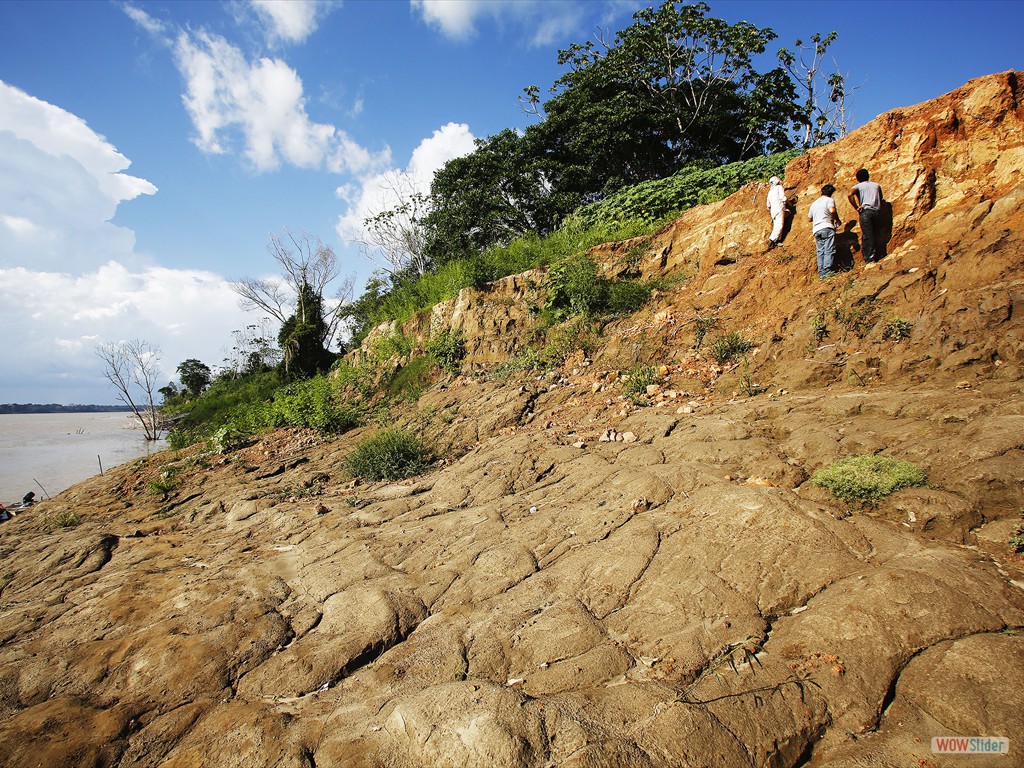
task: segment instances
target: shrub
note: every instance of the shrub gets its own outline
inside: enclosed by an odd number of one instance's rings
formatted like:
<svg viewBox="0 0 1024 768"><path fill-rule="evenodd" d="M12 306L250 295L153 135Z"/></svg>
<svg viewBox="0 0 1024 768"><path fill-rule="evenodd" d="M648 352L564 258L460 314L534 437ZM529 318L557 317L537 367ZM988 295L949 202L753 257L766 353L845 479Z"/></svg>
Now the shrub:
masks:
<svg viewBox="0 0 1024 768"><path fill-rule="evenodd" d="M461 369L461 363L466 353L464 336L460 333L443 332L430 341L426 347L426 352L437 365L447 372L454 376L458 375Z"/></svg>
<svg viewBox="0 0 1024 768"><path fill-rule="evenodd" d="M636 404L648 404L647 391L648 387L660 383L662 378L654 366L637 366L624 378L623 393Z"/></svg>
<svg viewBox="0 0 1024 768"><path fill-rule="evenodd" d="M626 315L634 313L643 307L651 297L651 293L654 286L645 281L629 280L621 280L612 282L607 285L607 298L603 309L605 313L613 315Z"/></svg>
<svg viewBox="0 0 1024 768"><path fill-rule="evenodd" d="M723 365L743 356L753 347L753 343L742 338L740 334L734 331L717 337L713 343L711 349L712 356L719 364Z"/></svg>
<svg viewBox="0 0 1024 768"><path fill-rule="evenodd" d="M588 317L596 312L603 299L604 285L599 279L597 266L586 254L580 253L569 257L552 266L549 271L546 284L547 292L546 308L550 310L557 321L576 316Z"/></svg>
<svg viewBox="0 0 1024 768"><path fill-rule="evenodd" d="M398 428L390 428L378 432L362 441L345 459L346 466L354 476L363 477L373 480L395 480L410 477L420 473L427 466L427 452L421 441L414 435Z"/></svg>
<svg viewBox="0 0 1024 768"><path fill-rule="evenodd" d="M890 340L897 343L909 338L912 330L912 323L906 319L898 318L892 318L885 323L883 327L882 334L883 339Z"/></svg>
<svg viewBox="0 0 1024 768"><path fill-rule="evenodd" d="M843 501L872 507L888 495L904 488L924 485L926 481L925 473L912 463L877 455L862 455L842 459L825 468L815 472L811 479L812 484L824 488Z"/></svg>

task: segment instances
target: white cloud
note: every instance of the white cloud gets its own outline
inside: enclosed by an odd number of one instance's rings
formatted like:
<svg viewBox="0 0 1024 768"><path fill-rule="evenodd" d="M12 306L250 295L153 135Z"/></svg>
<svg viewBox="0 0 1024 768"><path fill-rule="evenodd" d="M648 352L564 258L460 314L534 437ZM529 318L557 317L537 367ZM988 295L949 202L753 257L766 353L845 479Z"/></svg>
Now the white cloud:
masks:
<svg viewBox="0 0 1024 768"><path fill-rule="evenodd" d="M6 132L29 143L38 151L56 158L69 158L82 167L98 184L102 193L115 203L132 199L142 194L154 194L157 188L146 180L120 173L132 164L100 135L91 130L84 120L60 108L35 98L17 88L0 81L0 132Z"/></svg>
<svg viewBox="0 0 1024 768"><path fill-rule="evenodd" d="M89 270L112 258L126 260L133 258L134 232L111 223L120 202L156 193L156 187L147 180L122 173L131 163L102 136L91 130L83 119L0 81L0 268L30 266L34 269Z"/></svg>
<svg viewBox="0 0 1024 768"><path fill-rule="evenodd" d="M480 19L488 18L499 24L509 22L521 30L528 31L527 37L533 47L549 46L574 33L578 34L583 15L582 4L566 0L555 2L546 2L542 0L410 0L411 7L428 26L438 29L445 36L456 41L465 41L475 37Z"/></svg>
<svg viewBox="0 0 1024 768"><path fill-rule="evenodd" d="M236 143L241 143L244 155L257 171L274 170L283 161L301 168L325 168L333 172L348 172L361 175L387 164L390 158L387 148L375 153L363 147L334 125L313 122L307 113L302 82L295 71L281 60L264 57L254 61L247 60L242 51L219 36L201 30L195 33L181 31L175 45L175 61L187 83L183 100L197 132L195 143L204 152L219 154L234 151Z"/></svg>
<svg viewBox="0 0 1024 768"><path fill-rule="evenodd" d="M391 169L363 179L360 187L346 185L338 188L337 196L348 204L346 211L339 217L336 228L337 236L346 241L357 240L362 237L364 220L382 211L391 209L398 203L395 187L427 194L434 175L449 160L469 154L475 149L474 138L467 125L460 123L448 123L433 132L432 136L422 140L413 152L405 170Z"/></svg>
<svg viewBox="0 0 1024 768"><path fill-rule="evenodd" d="M175 367L184 360L195 357L213 366L221 363L233 330L243 328L254 317L238 308L238 298L224 278L211 272L153 267L133 271L114 260L79 277L67 273L35 271L21 267L0 270L0 316L5 332L3 357L11 363L0 368L0 388L4 402L114 402L114 396L102 378L102 366L94 351L101 342L140 338L162 348L163 379L176 380Z"/></svg>
<svg viewBox="0 0 1024 768"><path fill-rule="evenodd" d="M271 44L282 42L287 43L302 43L317 29L322 18L332 11L339 4L320 0L251 0L253 8L264 26L266 37Z"/></svg>

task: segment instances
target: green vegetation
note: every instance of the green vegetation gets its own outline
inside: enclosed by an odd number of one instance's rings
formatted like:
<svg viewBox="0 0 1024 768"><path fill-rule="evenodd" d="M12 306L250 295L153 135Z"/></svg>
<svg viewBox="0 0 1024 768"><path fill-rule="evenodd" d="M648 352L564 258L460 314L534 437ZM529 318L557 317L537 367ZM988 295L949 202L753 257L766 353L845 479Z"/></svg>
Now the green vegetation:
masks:
<svg viewBox="0 0 1024 768"><path fill-rule="evenodd" d="M373 480L395 480L410 477L422 472L428 464L428 456L426 448L416 436L406 431L396 428L390 428L378 432L359 443L345 460L348 469L354 476L367 478Z"/></svg>
<svg viewBox="0 0 1024 768"><path fill-rule="evenodd" d="M744 339L737 331L718 336L713 342L711 348L711 355L719 365L725 365L741 357L753 348L753 343Z"/></svg>
<svg viewBox="0 0 1024 768"><path fill-rule="evenodd" d="M364 222L366 254L381 267L355 301L338 301L326 291L342 273L334 252L314 236L284 232L272 235L267 248L282 270L279 280L243 278L232 285L247 307L261 310L277 330L254 325L238 335L234 359L214 378L208 366L192 358L178 366L182 386L167 385L162 415L174 421L169 443L176 449L207 439L216 451L232 451L263 430L287 426L336 434L384 413L396 402L416 399L442 374L459 375L466 352L464 338L449 331L436 336L421 350L400 331L406 321L469 288L486 292L498 278L546 268L546 282L537 281L526 305L541 321L530 346L496 371L501 375L552 368L579 354L590 354L606 320L635 313L668 284L632 279L606 280L589 254L596 244L632 240L620 266L634 276L655 231L689 207L720 200L749 182L783 174L786 164L803 149L834 137L829 116L845 104L842 76L824 71L819 60L836 35L812 35L815 68L802 68L804 44L779 51L775 68L765 54L776 33L741 21L733 24L710 16L709 5L668 2L636 12L631 25L597 43L574 44L556 54L564 72L551 86L545 101L538 86L525 88L524 108L539 119L524 131L508 129L478 140L474 152L450 161L435 174L428 195L396 181L394 209L377 212ZM373 329L385 324L395 330L374 342L368 362L351 366L330 350L340 348L338 332L344 327L350 345L360 345ZM754 346L734 331L715 338L710 354L722 365L741 358ZM694 319L695 347L720 326L714 312Z"/></svg>
<svg viewBox="0 0 1024 768"><path fill-rule="evenodd" d="M887 496L901 489L925 485L926 479L925 473L912 463L877 455L863 455L841 459L829 466L814 473L810 482L829 491L838 498L848 503L873 506Z"/></svg>
<svg viewBox="0 0 1024 768"><path fill-rule="evenodd" d="M898 343L909 338L912 330L912 323L906 319L898 318L892 318L885 323L882 330L882 338L888 340Z"/></svg>
<svg viewBox="0 0 1024 768"><path fill-rule="evenodd" d="M44 523L48 530L52 532L58 529L74 527L80 524L82 518L76 511L66 510L56 514L48 515L44 518Z"/></svg>
<svg viewBox="0 0 1024 768"><path fill-rule="evenodd" d="M453 376L458 375L461 369L461 365L466 353L464 336L460 333L454 333L446 331L433 338L427 345L425 351L435 363L445 371Z"/></svg>
<svg viewBox="0 0 1024 768"><path fill-rule="evenodd" d="M588 227L600 222L634 220L648 222L652 227L663 220L675 218L689 208L723 199L750 181L768 178L773 175L782 176L787 163L801 153L794 149L741 162L736 162L716 167L709 167L700 163L683 168L672 176L640 183L623 189L597 202L581 208L572 215L582 227Z"/></svg>
<svg viewBox="0 0 1024 768"><path fill-rule="evenodd" d="M650 366L637 366L624 377L623 392L633 403L640 405L649 404L648 387L660 384L662 380L657 368Z"/></svg>

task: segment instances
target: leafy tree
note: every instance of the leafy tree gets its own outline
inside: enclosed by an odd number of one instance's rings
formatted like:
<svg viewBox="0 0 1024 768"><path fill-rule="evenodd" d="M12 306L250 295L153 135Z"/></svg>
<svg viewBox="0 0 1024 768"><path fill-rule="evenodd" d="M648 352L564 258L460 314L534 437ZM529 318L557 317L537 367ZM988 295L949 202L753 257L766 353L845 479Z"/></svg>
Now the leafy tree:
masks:
<svg viewBox="0 0 1024 768"><path fill-rule="evenodd" d="M209 385L212 379L212 373L210 367L196 359L187 359L178 365L177 369L179 380L188 394L195 397L202 393Z"/></svg>
<svg viewBox="0 0 1024 768"><path fill-rule="evenodd" d="M155 400L157 378L160 373L159 363L161 355L159 348L143 340L136 339L131 341L107 342L96 348L96 353L104 363L103 375L115 388L118 400L128 405L143 427L146 440L156 440L160 438L161 432Z"/></svg>
<svg viewBox="0 0 1024 768"><path fill-rule="evenodd" d="M435 174L430 193L430 212L424 220L427 230L426 252L437 264L479 252L492 245L505 244L522 233L533 230L543 233L549 231L553 223L546 201L549 191L543 168L526 139L509 128L496 135L476 141L477 149L469 155L450 160Z"/></svg>
<svg viewBox="0 0 1024 768"><path fill-rule="evenodd" d="M550 182L557 191L577 193L590 200L627 185L669 175L682 165L696 161L729 162L790 146L787 130L795 113L793 84L781 67L761 75L752 62L776 36L770 28L760 29L745 21L734 24L706 16L710 9L704 2L686 6L667 1L659 7L643 9L634 14L634 24L610 38L573 46L559 52L559 63L571 67L551 88L555 95L543 105L544 120L532 130L544 152L560 172ZM541 114L539 88L526 88L528 106Z"/></svg>
<svg viewBox="0 0 1024 768"><path fill-rule="evenodd" d="M333 297L327 295L330 285L341 276L341 268L333 249L306 233L297 235L287 232L271 235L267 247L270 254L283 270L281 280L272 280L244 277L232 283L233 290L240 295L242 308L262 310L283 325L297 314L303 324L312 322L307 311L314 306L320 313L320 322L314 323L321 347L327 349L333 341L341 321L344 300L351 295L352 277L344 279ZM313 297L313 302L307 302L305 297Z"/></svg>
<svg viewBox="0 0 1024 768"><path fill-rule="evenodd" d="M308 284L304 284L299 287L295 312L284 321L278 336L278 343L284 354L282 366L286 375L300 377L310 377L328 369L336 356L325 348L324 341L327 336L327 322L324 317L323 301L320 295Z"/></svg>

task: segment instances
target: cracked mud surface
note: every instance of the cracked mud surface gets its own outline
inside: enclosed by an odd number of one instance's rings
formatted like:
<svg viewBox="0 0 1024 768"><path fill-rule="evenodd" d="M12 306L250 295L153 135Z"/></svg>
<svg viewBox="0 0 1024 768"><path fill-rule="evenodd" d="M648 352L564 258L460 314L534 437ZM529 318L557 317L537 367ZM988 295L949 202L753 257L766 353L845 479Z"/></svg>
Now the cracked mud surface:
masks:
<svg viewBox="0 0 1024 768"><path fill-rule="evenodd" d="M896 765L903 752L926 758L932 730L1020 733L1019 690L1024 648L1024 591L1012 582L1005 548L998 564L970 530L981 518L1000 517L1000 492L977 480L976 464L996 462L1005 477L1020 477L1022 452L1001 437L1024 413L1016 387L992 385L985 391L826 392L709 405L706 413L673 417L644 408L628 416L636 443L600 443L592 420L580 417L577 448L557 429L529 425L499 430L443 469L403 483L360 485L329 481L314 499L292 495L307 477L332 471L356 434L329 443L284 432L191 478L171 516L153 521L157 501L136 494L130 506L111 497L111 481L129 476L130 466L84 484L47 503L87 513L80 527L50 533L24 514L5 527L0 666L4 716L0 742L11 764L199 765L532 766L795 765L810 755L834 765ZM924 456L932 487L897 494L874 510L851 510L808 484L810 434L819 465L840 454L846 441L878 440L894 453ZM975 413L974 459L943 447L964 429L940 415L967 399ZM306 459L294 473L266 475L280 451ZM910 524L904 511L916 493L936 515ZM485 404L495 393L475 383L463 402ZM553 407L575 395L565 386L545 396Z"/></svg>

